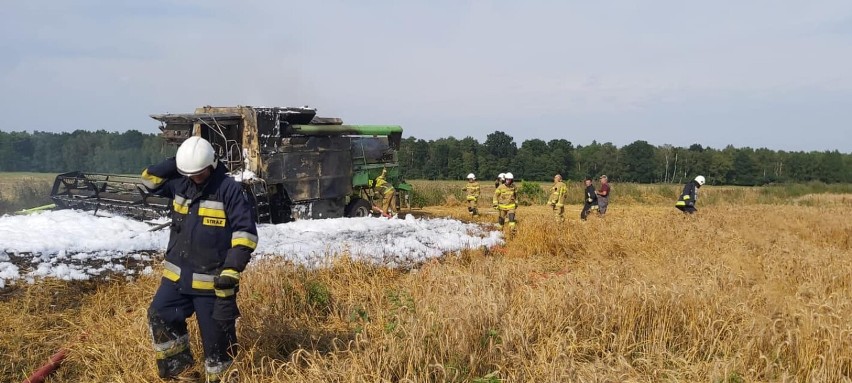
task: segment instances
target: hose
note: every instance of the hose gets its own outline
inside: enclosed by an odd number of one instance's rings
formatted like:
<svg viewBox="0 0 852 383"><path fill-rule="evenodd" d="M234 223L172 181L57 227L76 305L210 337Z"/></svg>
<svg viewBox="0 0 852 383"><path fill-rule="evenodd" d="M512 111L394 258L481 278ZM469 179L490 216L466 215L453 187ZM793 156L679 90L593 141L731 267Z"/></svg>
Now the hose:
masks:
<svg viewBox="0 0 852 383"><path fill-rule="evenodd" d="M40 368L31 374L23 383L43 383L46 377L56 370L61 364L67 354L67 350L63 348L49 358L48 362L46 363Z"/></svg>

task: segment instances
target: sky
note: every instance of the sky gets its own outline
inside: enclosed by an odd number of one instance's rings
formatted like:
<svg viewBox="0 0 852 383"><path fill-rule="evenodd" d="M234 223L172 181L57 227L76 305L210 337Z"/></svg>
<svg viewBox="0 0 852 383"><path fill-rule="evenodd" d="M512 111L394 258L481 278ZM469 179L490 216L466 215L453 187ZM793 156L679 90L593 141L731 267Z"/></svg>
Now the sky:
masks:
<svg viewBox="0 0 852 383"><path fill-rule="evenodd" d="M118 216L96 216L89 212L70 210L57 210L22 216L0 216L0 288L21 281L32 283L47 277L69 280L86 280L110 274L119 274L132 277L141 273L151 273L156 260L152 253L165 251L168 241L169 230L149 232L150 224ZM272 262L285 261L312 268L329 266L337 256L348 256L353 259L390 267L415 267L433 258L464 249L489 248L504 244L502 233L487 226L445 218L418 219L408 214L403 218L384 219L368 217L294 221L286 224L258 224L259 243L249 267L249 272L261 260ZM129 257L139 262L128 262Z"/></svg>
<svg viewBox="0 0 852 383"><path fill-rule="evenodd" d="M187 113L202 105L310 106L352 124L402 124L405 136L427 139L471 136L483 143L488 133L500 130L514 137L519 146L523 140L563 138L583 146L595 140L623 146L639 139L655 144L755 147L792 151L831 150L852 153L852 2L841 0L811 2L777 0L693 2L671 0L651 1L483 1L475 0L391 1L156 0L54 1L34 0L4 3L0 8L0 103L3 131L137 130L155 134L158 123L147 116L156 113Z"/></svg>

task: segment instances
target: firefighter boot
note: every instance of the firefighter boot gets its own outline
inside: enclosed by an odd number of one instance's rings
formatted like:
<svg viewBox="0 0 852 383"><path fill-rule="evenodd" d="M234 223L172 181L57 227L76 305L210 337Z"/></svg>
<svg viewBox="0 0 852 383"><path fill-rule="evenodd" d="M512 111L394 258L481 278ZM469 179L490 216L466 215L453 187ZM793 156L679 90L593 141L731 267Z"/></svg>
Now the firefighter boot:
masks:
<svg viewBox="0 0 852 383"><path fill-rule="evenodd" d="M162 378L178 378L187 373L191 373L190 370L194 364L194 360L189 345L189 336L186 332L185 328L177 328L167 323L160 315L156 309L149 308L148 312L149 326L156 353L156 360L158 371L158 376Z"/></svg>
<svg viewBox="0 0 852 383"><path fill-rule="evenodd" d="M478 211L476 207L473 207L472 210L472 215L475 216L479 216Z"/></svg>
<svg viewBox="0 0 852 383"><path fill-rule="evenodd" d="M206 381L209 383L235 383L239 382L239 376L237 370L228 371L233 362L234 361L216 362L208 359L205 363L206 373Z"/></svg>
<svg viewBox="0 0 852 383"><path fill-rule="evenodd" d="M193 357L189 349L186 349L175 355L162 359L157 359L158 375L160 378L169 379L195 381L201 376L194 371L190 371L194 363Z"/></svg>
<svg viewBox="0 0 852 383"><path fill-rule="evenodd" d="M499 217L498 220L498 228L502 229L504 224L504 219L503 217Z"/></svg>

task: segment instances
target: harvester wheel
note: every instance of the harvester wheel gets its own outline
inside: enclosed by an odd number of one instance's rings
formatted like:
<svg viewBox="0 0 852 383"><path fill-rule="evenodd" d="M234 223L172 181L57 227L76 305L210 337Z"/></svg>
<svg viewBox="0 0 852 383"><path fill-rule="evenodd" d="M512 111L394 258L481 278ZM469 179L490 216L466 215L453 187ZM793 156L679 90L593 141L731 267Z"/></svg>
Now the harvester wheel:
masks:
<svg viewBox="0 0 852 383"><path fill-rule="evenodd" d="M369 201L359 198L358 199L352 200L346 208L345 211L345 217L364 217L371 216L372 206Z"/></svg>

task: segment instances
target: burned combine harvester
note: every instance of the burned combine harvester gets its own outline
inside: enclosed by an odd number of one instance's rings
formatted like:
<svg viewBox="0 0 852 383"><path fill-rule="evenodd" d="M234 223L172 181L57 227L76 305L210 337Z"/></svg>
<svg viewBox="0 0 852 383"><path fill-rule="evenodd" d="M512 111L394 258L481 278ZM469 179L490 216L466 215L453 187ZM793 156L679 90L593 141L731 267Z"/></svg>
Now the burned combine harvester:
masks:
<svg viewBox="0 0 852 383"><path fill-rule="evenodd" d="M386 169L386 178L397 190L397 208L408 203L411 186L400 178L397 160L402 131L400 126L370 125L344 125L340 119L316 117L316 109L304 107L208 107L199 108L192 114L161 114L150 116L161 122L161 135L167 143L177 146L190 136L198 135L211 142L220 161L243 186L254 201L256 220L261 223L280 223L298 219L309 219L368 216L374 211L372 183ZM115 212L139 219L153 219L167 215L170 207L168 200L148 194L138 177L78 172L57 175L50 195L58 208L72 208Z"/></svg>

